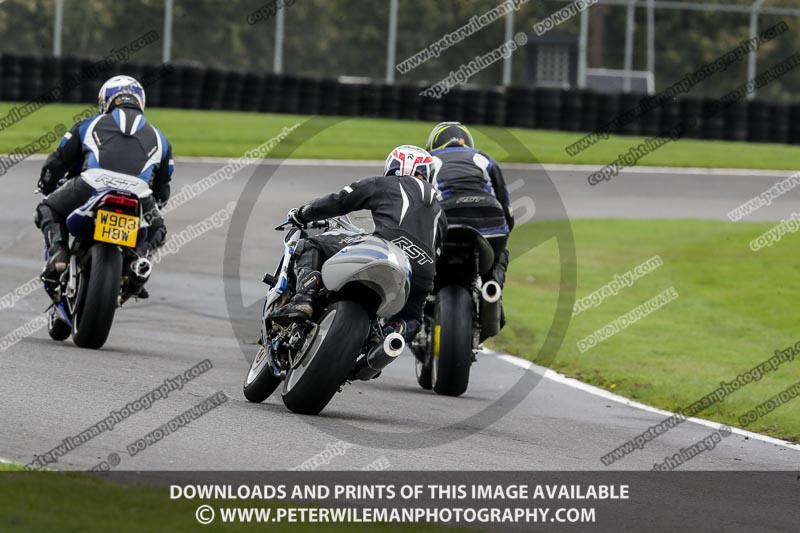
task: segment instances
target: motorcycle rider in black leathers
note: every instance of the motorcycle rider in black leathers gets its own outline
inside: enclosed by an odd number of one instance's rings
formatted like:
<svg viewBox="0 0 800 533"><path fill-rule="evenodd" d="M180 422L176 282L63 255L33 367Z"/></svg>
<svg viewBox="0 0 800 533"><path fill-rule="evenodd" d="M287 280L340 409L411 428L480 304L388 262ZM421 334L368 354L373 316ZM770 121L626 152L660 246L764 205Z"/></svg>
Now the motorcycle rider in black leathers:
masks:
<svg viewBox="0 0 800 533"><path fill-rule="evenodd" d="M434 174L432 182L438 192L441 205L445 212L450 225L466 225L477 229L492 246L495 256L492 270L483 276L483 281L495 280L502 288L505 282L509 256L506 247L509 235L515 225L509 195L503 175L498 165L490 156L474 148L474 141L467 127L458 122L443 122L433 127L425 147L434 158Z"/></svg>
<svg viewBox="0 0 800 533"><path fill-rule="evenodd" d="M446 218L436 199L436 192L429 182L432 158L425 150L412 146L401 146L392 151L386 161L384 175L357 181L338 192L328 195L289 212L288 219L301 227L310 222L365 209L370 209L375 227L373 234L397 245L406 253L412 268L411 288L405 307L387 322L408 340L412 339L421 322L426 298L432 289L435 275L435 263L441 249L441 240L446 230ZM321 285L321 268L324 262L346 246L354 244L352 235L324 234L302 240L298 245L294 267L296 278L296 293L290 301L272 315L272 319L279 322L308 319L313 313L313 305Z"/></svg>
<svg viewBox="0 0 800 533"><path fill-rule="evenodd" d="M141 199L141 207L149 226L146 240L136 251L144 257L163 244L166 236L166 226L155 204L162 206L169 198L173 162L171 147L164 135L144 118L145 96L142 86L133 78L126 76L115 76L104 83L98 96L99 114L75 124L63 137L57 149L47 159L43 166L38 184L40 191L47 195L36 208L35 222L44 234L47 262L41 277L45 283L57 282L59 274L65 270L68 260L68 235L65 220L70 213L90 199L95 190L79 176L84 170L98 168L139 177L150 185L153 195ZM148 293L143 287L137 297L146 298ZM66 182L59 186L59 182L66 178Z"/></svg>

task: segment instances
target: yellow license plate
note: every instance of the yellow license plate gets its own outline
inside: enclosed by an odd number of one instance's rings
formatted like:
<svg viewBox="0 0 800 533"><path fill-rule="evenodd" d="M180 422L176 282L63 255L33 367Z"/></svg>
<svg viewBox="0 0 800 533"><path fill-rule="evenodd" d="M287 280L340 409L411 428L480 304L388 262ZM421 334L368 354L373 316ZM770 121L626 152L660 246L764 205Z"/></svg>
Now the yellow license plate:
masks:
<svg viewBox="0 0 800 533"><path fill-rule="evenodd" d="M139 226L139 217L99 210L96 217L95 226L94 239L100 241L127 247L135 247L136 243Z"/></svg>

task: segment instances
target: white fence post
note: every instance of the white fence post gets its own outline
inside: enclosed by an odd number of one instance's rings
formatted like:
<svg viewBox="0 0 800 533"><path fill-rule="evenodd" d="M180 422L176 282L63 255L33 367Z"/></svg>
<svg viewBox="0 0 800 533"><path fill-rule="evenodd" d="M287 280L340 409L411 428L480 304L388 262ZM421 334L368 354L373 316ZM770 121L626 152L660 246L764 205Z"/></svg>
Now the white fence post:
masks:
<svg viewBox="0 0 800 533"><path fill-rule="evenodd" d="M387 83L394 83L395 79L396 48L397 40L397 27L398 5L398 0L390 0L389 9L389 24L387 42L386 79Z"/></svg>
<svg viewBox="0 0 800 533"><path fill-rule="evenodd" d="M172 37L173 13L173 0L165 0L163 37L162 58L162 62L167 64L171 59Z"/></svg>
<svg viewBox="0 0 800 533"><path fill-rule="evenodd" d="M53 35L53 55L56 57L60 57L62 53L62 40L63 18L63 0L55 0L55 15Z"/></svg>

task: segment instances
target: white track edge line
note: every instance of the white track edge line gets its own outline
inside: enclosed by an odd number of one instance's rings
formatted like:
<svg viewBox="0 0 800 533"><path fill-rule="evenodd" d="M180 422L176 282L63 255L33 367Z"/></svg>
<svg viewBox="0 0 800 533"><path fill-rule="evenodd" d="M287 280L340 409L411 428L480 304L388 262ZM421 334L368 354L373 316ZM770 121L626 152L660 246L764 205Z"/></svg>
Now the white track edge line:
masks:
<svg viewBox="0 0 800 533"><path fill-rule="evenodd" d="M635 166L621 169L621 173L646 174L680 174L706 176L721 175L759 177L785 177L792 174L793 170L767 170L723 168L674 167L652 166ZM263 159L266 164L279 164L287 166L309 166L313 167L326 166L342 166L382 168L383 160L313 159ZM514 170L540 170L558 172L593 172L601 169L604 165L580 164L541 164L519 163L502 163L503 168ZM231 158L205 157L178 157L177 162L184 161L190 163L227 163Z"/></svg>
<svg viewBox="0 0 800 533"><path fill-rule="evenodd" d="M544 377L550 380L608 400L649 412L669 417L676 414L668 411L635 401L566 376L553 370L535 364L527 360L511 355L494 352L499 359L526 370L534 369ZM731 426L731 431L736 434L757 440L785 447L793 450L800 451L800 445L783 440ZM704 419L694 417L690 417L685 420L718 430L722 424Z"/></svg>

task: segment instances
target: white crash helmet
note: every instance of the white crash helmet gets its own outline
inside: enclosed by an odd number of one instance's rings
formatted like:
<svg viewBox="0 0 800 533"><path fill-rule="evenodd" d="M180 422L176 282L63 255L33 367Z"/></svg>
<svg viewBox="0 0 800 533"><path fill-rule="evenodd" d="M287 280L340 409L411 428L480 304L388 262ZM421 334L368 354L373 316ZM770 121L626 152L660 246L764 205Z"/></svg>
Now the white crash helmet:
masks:
<svg viewBox="0 0 800 533"><path fill-rule="evenodd" d="M126 96L131 99L135 100L141 110L144 111L145 105L145 93L141 84L135 79L129 76L122 75L118 75L107 80L100 89L98 96L99 113L103 114L109 111L112 101L116 98L122 96Z"/></svg>
<svg viewBox="0 0 800 533"><path fill-rule="evenodd" d="M421 175L426 181L430 181L432 173L433 158L427 151L422 148L411 145L403 145L397 147L390 153L385 162L384 173L385 176L412 176Z"/></svg>

